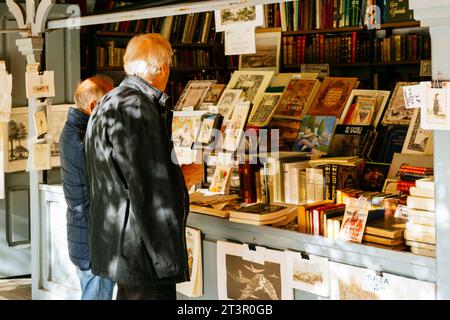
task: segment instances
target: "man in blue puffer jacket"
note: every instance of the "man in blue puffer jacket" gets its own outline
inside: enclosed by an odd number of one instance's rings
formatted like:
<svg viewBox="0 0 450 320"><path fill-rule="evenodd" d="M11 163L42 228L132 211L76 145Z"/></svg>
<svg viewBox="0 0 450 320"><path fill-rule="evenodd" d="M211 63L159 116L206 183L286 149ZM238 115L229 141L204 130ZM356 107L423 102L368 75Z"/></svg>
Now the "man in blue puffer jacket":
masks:
<svg viewBox="0 0 450 320"><path fill-rule="evenodd" d="M62 185L67 205L67 232L69 255L72 262L76 266L82 293L81 300L111 300L115 283L106 278L94 275L91 271L91 261L88 243L89 199L89 192L86 185L85 170L84 138L89 118L91 113L100 99L114 87L111 79L103 76L96 76L83 81L78 87L75 93L74 98L77 108L70 108L68 114L67 121L60 137L60 153Z"/></svg>

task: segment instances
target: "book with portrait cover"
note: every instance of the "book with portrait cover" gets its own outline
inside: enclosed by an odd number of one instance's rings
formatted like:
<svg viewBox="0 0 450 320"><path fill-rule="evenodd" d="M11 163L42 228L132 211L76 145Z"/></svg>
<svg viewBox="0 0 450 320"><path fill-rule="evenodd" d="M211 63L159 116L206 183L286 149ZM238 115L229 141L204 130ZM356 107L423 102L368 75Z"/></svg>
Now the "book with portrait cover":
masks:
<svg viewBox="0 0 450 320"><path fill-rule="evenodd" d="M311 115L334 116L339 118L353 89L356 89L359 84L358 78L346 77L326 77L323 81L307 114Z"/></svg>
<svg viewBox="0 0 450 320"><path fill-rule="evenodd" d="M288 118L297 120L301 119L308 110L311 104L316 93L320 86L320 80L304 79L292 79L287 86L274 114L274 117Z"/></svg>
<svg viewBox="0 0 450 320"><path fill-rule="evenodd" d="M375 129L371 126L342 125L337 125L334 134L328 151L328 155L334 157L356 156L360 157L363 156L363 151L365 150L368 143L372 143L370 142L371 132Z"/></svg>

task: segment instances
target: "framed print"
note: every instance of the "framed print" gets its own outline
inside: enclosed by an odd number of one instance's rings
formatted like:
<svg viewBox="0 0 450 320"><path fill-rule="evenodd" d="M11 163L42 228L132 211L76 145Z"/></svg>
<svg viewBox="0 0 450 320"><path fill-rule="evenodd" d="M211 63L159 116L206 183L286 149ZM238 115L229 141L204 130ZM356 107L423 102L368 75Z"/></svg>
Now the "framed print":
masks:
<svg viewBox="0 0 450 320"><path fill-rule="evenodd" d="M233 167L231 166L227 166L217 165L215 169L213 177L211 183L209 187L209 191L212 192L225 194L228 193L229 188L231 180L231 176L233 171Z"/></svg>
<svg viewBox="0 0 450 320"><path fill-rule="evenodd" d="M258 106L254 107L248 121L249 124L261 127L268 125L270 121L272 116L275 111L283 93L264 93L264 94L260 103Z"/></svg>
<svg viewBox="0 0 450 320"><path fill-rule="evenodd" d="M203 100L199 110L207 110L209 106L213 105L217 105L220 98L226 86L225 84L213 84L210 88L208 92Z"/></svg>
<svg viewBox="0 0 450 320"><path fill-rule="evenodd" d="M447 83L443 83L441 88L432 88L430 83L426 83L427 88L426 103L422 105L421 112L421 128L427 130L450 130L450 105L448 87Z"/></svg>
<svg viewBox="0 0 450 320"><path fill-rule="evenodd" d="M387 103L391 91L371 90L354 89L351 93L338 124L357 125L371 125L377 127Z"/></svg>
<svg viewBox="0 0 450 320"><path fill-rule="evenodd" d="M62 131L67 120L68 111L70 107L77 107L74 105L63 104L65 105L52 105L48 106L47 117L48 124L49 128L47 136L50 140L51 158L51 167L60 167L59 148L59 139Z"/></svg>
<svg viewBox="0 0 450 320"><path fill-rule="evenodd" d="M231 120L227 124L224 132L223 149L233 152L239 148L244 128L246 123L250 108L250 102L240 102L235 106Z"/></svg>
<svg viewBox="0 0 450 320"><path fill-rule="evenodd" d="M239 55L239 70L269 70L279 72L280 51L281 43L281 28L276 28L272 29L256 29L255 39L256 43L256 53L252 54Z"/></svg>
<svg viewBox="0 0 450 320"><path fill-rule="evenodd" d="M382 123L384 125L398 124L401 125L409 125L411 121L414 111L414 109L407 109L405 105L404 97L403 92L403 86L419 84L416 82L398 82L395 87L383 118Z"/></svg>
<svg viewBox="0 0 450 320"><path fill-rule="evenodd" d="M29 136L28 115L28 107L20 107L18 108L12 108L10 120L4 128L6 132L3 133L4 158L5 172L10 172L25 171L30 151L28 141Z"/></svg>
<svg viewBox="0 0 450 320"><path fill-rule="evenodd" d="M241 95L242 100L251 102L253 106L259 105L262 98L263 94L268 86L274 74L274 71L235 71L232 76L227 86L227 89L240 89L243 91Z"/></svg>
<svg viewBox="0 0 450 320"><path fill-rule="evenodd" d="M201 125L201 116L207 112L205 111L174 111L172 123L172 141L174 146L174 150L179 164L184 165L191 164L196 161L198 150L193 150L192 148Z"/></svg>
<svg viewBox="0 0 450 320"><path fill-rule="evenodd" d="M220 99L217 104L218 111L226 120L230 118L233 111L234 107L238 101L239 101L243 91L239 89L225 89Z"/></svg>
<svg viewBox="0 0 450 320"><path fill-rule="evenodd" d="M209 147L207 148L213 147L217 141L217 134L219 130L220 132L223 118L221 114L206 113L201 116L201 123L197 135L195 142L195 147Z"/></svg>
<svg viewBox="0 0 450 320"><path fill-rule="evenodd" d="M328 258L312 255L308 255L305 257L301 253L290 251L285 251L287 268L287 274L290 284L293 288L314 294L326 297L330 296L329 279L330 278L329 271L329 262Z"/></svg>
<svg viewBox="0 0 450 320"><path fill-rule="evenodd" d="M203 279L202 256L201 235L201 231L187 226L185 231L186 237L186 242L188 257L188 261L189 273L190 281L176 284L176 288L177 292L181 293L188 297L199 297L203 295Z"/></svg>
<svg viewBox="0 0 450 320"><path fill-rule="evenodd" d="M193 107L195 110L199 108L205 97L209 91L212 85L216 83L216 80L190 80L186 85L174 109L174 110L178 111L182 111L184 107L185 108L189 107Z"/></svg>
<svg viewBox="0 0 450 320"><path fill-rule="evenodd" d="M245 7L220 10L215 10L215 20L216 32L220 32L228 30L234 30L243 28L254 27L263 25L264 21L264 13L262 5L257 5Z"/></svg>
<svg viewBox="0 0 450 320"><path fill-rule="evenodd" d="M247 244L239 244L221 241L217 241L217 262L218 298L221 300L293 300L293 291L288 282L284 252L257 246L252 251Z"/></svg>
<svg viewBox="0 0 450 320"><path fill-rule="evenodd" d="M436 300L436 287L435 283L417 280L391 274L385 272L379 274L374 270L343 264L335 262L330 262L330 288L331 293L330 298L334 300Z"/></svg>
<svg viewBox="0 0 450 320"><path fill-rule="evenodd" d="M402 153L405 154L412 154L433 155L433 132L431 131L425 130L420 127L420 123L421 117L420 118L421 109L415 109L411 122L409 126L406 138L403 146Z"/></svg>

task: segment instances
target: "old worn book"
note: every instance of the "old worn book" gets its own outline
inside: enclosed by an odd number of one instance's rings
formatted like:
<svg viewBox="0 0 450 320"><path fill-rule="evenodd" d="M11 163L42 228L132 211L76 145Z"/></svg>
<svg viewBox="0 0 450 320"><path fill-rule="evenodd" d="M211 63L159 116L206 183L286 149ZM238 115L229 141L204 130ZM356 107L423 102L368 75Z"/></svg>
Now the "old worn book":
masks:
<svg viewBox="0 0 450 320"><path fill-rule="evenodd" d="M297 120L302 119L308 110L318 89L320 86L320 80L300 79L292 79L287 86L274 114L274 117L279 117L293 119Z"/></svg>
<svg viewBox="0 0 450 320"><path fill-rule="evenodd" d="M436 246L432 244L422 243L423 242L409 241L408 240L404 243L409 246L412 247L434 251L436 247Z"/></svg>
<svg viewBox="0 0 450 320"><path fill-rule="evenodd" d="M425 198L424 197L408 196L407 200L407 204L408 208L418 209L421 210L434 211L435 209L435 199Z"/></svg>
<svg viewBox="0 0 450 320"><path fill-rule="evenodd" d="M436 240L435 233L413 232L415 231L405 230L404 233L405 240L418 242L430 244L436 244Z"/></svg>
<svg viewBox="0 0 450 320"><path fill-rule="evenodd" d="M409 215L409 212L408 215L408 222L410 222L414 224L429 226L435 226L435 217L429 218L430 217L425 217L414 215Z"/></svg>
<svg viewBox="0 0 450 320"><path fill-rule="evenodd" d="M417 217L431 219L435 219L435 213L434 211L422 210L410 208L408 208L408 218L412 218Z"/></svg>
<svg viewBox="0 0 450 320"><path fill-rule="evenodd" d="M308 213L315 208L322 206L326 204L331 204L334 202L330 200L324 200L326 201L321 201L314 203L303 205L298 206L298 216L297 220L299 229L298 231L302 233L307 233L308 217Z"/></svg>
<svg viewBox="0 0 450 320"><path fill-rule="evenodd" d="M410 247L411 253L413 253L419 255L431 257L435 258L436 256L436 251L434 250L430 250L422 248L414 247Z"/></svg>
<svg viewBox="0 0 450 320"><path fill-rule="evenodd" d="M280 217L284 219L291 211L296 209L296 205L290 205L278 203L265 204L261 203L257 203L230 211L230 218L237 219L244 219L258 221L262 222L268 220L274 220L280 218Z"/></svg>
<svg viewBox="0 0 450 320"><path fill-rule="evenodd" d="M391 246L379 244L374 243L370 242L363 242L364 246L365 245L371 246L379 248L392 250L399 251L404 251L408 248L407 247L405 244L400 244L395 246Z"/></svg>
<svg viewBox="0 0 450 320"><path fill-rule="evenodd" d="M406 230L419 233L431 233L431 234L435 233L435 226L433 225L427 225L417 224L413 222L409 221L406 224Z"/></svg>
<svg viewBox="0 0 450 320"><path fill-rule="evenodd" d="M307 114L311 115L334 116L339 118L351 93L351 91L357 87L359 83L357 78L333 77L325 77L312 104L310 109Z"/></svg>
<svg viewBox="0 0 450 320"><path fill-rule="evenodd" d="M345 157L331 157L315 159L309 161L309 164L314 167L320 166L328 164L340 165L349 166L356 166L361 163L362 159L356 156L349 156Z"/></svg>
<svg viewBox="0 0 450 320"><path fill-rule="evenodd" d="M391 246L391 247L400 245L405 243L405 241L402 235L400 237L392 239L390 238L382 237L366 234L363 237L363 242L366 242L378 244L387 246Z"/></svg>
<svg viewBox="0 0 450 320"><path fill-rule="evenodd" d="M263 221L258 220L248 219L244 219L233 217L230 216L229 221L232 222L248 224L257 225L270 225L274 224L279 223L285 220L287 218L284 216L280 217L266 220L261 220Z"/></svg>
<svg viewBox="0 0 450 320"><path fill-rule="evenodd" d="M370 235L392 239L398 238L402 236L405 229L407 220L402 218L389 217L382 219L377 219L372 221L368 221L364 232L365 235Z"/></svg>

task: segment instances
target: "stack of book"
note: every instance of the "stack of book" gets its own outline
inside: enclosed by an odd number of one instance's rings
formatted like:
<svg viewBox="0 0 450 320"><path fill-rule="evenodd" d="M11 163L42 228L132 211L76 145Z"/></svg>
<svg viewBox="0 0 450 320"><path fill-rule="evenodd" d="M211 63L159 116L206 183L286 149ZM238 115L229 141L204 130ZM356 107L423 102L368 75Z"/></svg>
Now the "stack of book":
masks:
<svg viewBox="0 0 450 320"><path fill-rule="evenodd" d="M416 186L410 188L410 195L407 199L408 215L408 220L404 234L406 240L406 244L410 247L411 252L415 254L433 257L436 255L435 248L436 241L435 232L435 199L434 182L433 178L424 178L416 181Z"/></svg>
<svg viewBox="0 0 450 320"><path fill-rule="evenodd" d="M416 186L416 180L425 178L429 177L433 175L433 168L420 166L412 166L403 164L398 171L399 175L400 175L400 179L397 183L397 190L398 190L404 193L409 194L410 188Z"/></svg>
<svg viewBox="0 0 450 320"><path fill-rule="evenodd" d="M283 203L273 203L269 204L257 203L232 210L230 211L229 220L233 222L257 225L265 225L282 226L291 223L297 216L297 206Z"/></svg>
<svg viewBox="0 0 450 320"><path fill-rule="evenodd" d="M403 236L404 231L406 226L407 219L391 217L387 217L385 218L377 219L367 222L363 238L363 243L365 244L383 248L395 250L402 251L406 249L405 240Z"/></svg>

